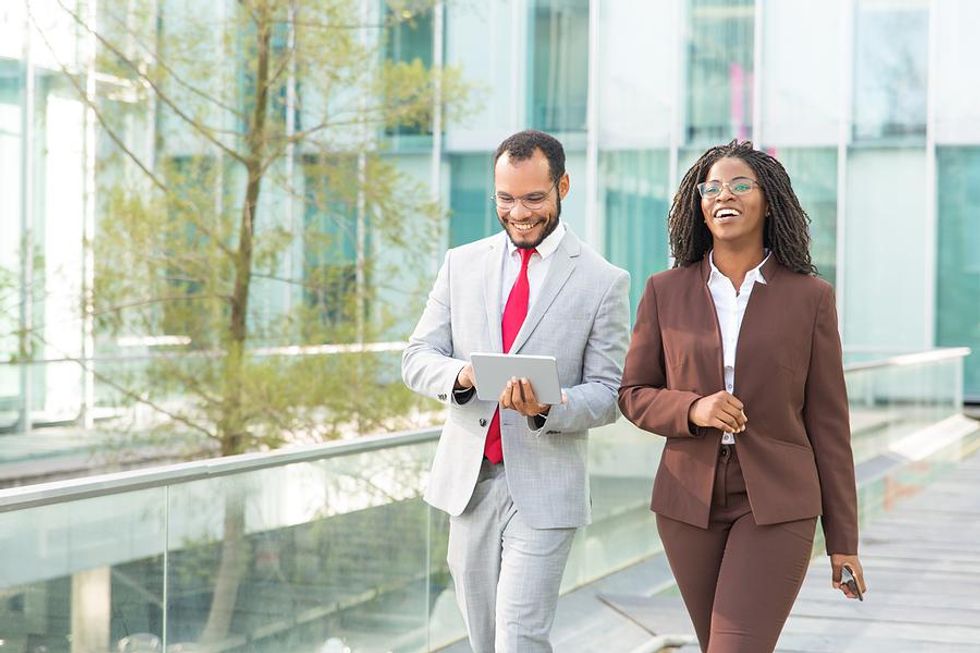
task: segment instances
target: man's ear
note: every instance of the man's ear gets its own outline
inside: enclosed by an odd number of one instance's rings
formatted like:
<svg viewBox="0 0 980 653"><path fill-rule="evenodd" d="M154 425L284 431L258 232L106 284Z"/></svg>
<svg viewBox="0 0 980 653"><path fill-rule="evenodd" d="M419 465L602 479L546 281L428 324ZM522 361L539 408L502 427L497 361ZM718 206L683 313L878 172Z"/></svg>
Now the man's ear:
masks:
<svg viewBox="0 0 980 653"><path fill-rule="evenodd" d="M560 199L564 199L568 192L570 188L570 178L568 173L566 172L559 181L558 186L558 191Z"/></svg>

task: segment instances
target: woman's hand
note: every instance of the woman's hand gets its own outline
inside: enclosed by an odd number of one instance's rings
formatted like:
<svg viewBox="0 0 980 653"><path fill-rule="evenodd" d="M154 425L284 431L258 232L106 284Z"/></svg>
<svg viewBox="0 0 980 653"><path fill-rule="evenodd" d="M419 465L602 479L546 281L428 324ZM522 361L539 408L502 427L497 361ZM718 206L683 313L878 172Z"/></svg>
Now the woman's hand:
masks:
<svg viewBox="0 0 980 653"><path fill-rule="evenodd" d="M845 565L849 567L862 594L868 591L864 580L863 569L857 555L835 554L831 554L832 574L832 583L834 588L842 591L847 598L853 599L857 598L857 594L853 592L845 585L841 583L842 567Z"/></svg>
<svg viewBox="0 0 980 653"><path fill-rule="evenodd" d="M697 426L711 428L716 428L725 432L738 433L744 431L747 420L742 402L733 395L725 391L721 391L714 394L703 397L694 402L691 406L688 413L688 420Z"/></svg>

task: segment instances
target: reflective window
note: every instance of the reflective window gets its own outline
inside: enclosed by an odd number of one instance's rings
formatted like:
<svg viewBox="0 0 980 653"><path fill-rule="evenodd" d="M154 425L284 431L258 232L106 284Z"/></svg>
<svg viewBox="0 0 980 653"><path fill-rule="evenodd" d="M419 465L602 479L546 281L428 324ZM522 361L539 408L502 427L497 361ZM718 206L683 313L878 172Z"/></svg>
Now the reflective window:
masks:
<svg viewBox="0 0 980 653"><path fill-rule="evenodd" d="M836 280L837 198L837 148L777 148L768 151L782 163L791 178L793 188L802 206L811 219L811 258L821 277L834 284Z"/></svg>
<svg viewBox="0 0 980 653"><path fill-rule="evenodd" d="M754 0L691 0L689 7L689 29L690 41L688 46L686 138L688 142L711 145L737 138L743 139L751 136L752 119Z"/></svg>
<svg viewBox="0 0 980 653"><path fill-rule="evenodd" d="M399 16L391 18L392 26L388 29L385 51L386 57L392 61L406 63L420 62L426 68L431 68L433 56L433 13L431 9L414 11L406 7L395 9L389 4L387 11L389 15L394 11L399 11ZM411 124L388 128L385 132L390 135L410 136L431 135L431 128L426 125ZM399 142L399 146L403 147L410 144L421 147L431 147L431 139L423 138L416 142Z"/></svg>
<svg viewBox="0 0 980 653"><path fill-rule="evenodd" d="M589 9L588 0L537 0L534 4L530 29L532 42L530 55L532 59L531 74L529 81L531 102L530 123L534 128L549 132L584 131L586 127L586 117L588 86L588 55Z"/></svg>
<svg viewBox="0 0 980 653"><path fill-rule="evenodd" d="M755 141L763 141L768 145L835 145L839 139L844 90L841 78L840 54L845 37L845 17L851 8L839 2L814 2L807 0L784 0L779 2L766 2L762 14L762 60L758 63L761 76L760 103L761 137L755 137Z"/></svg>
<svg viewBox="0 0 980 653"><path fill-rule="evenodd" d="M492 153L453 155L449 157L451 175L449 235L449 246L453 247L478 240L489 235L500 228L495 211L490 200L493 190L491 167Z"/></svg>
<svg viewBox="0 0 980 653"><path fill-rule="evenodd" d="M355 313L354 303L356 280L357 248L356 185L352 180L356 175L356 158L339 158L307 163L304 167L306 191L304 212L303 257L304 301L328 327L352 323Z"/></svg>
<svg viewBox="0 0 980 653"><path fill-rule="evenodd" d="M929 3L919 0L897 3L890 0L861 0L856 11L853 109L854 137L855 141L874 140L924 141L926 126Z"/></svg>
<svg viewBox="0 0 980 653"><path fill-rule="evenodd" d="M600 153L600 171L603 220L605 227L606 255L611 262L627 270L631 275L631 309L634 316L647 279L652 273L667 269L669 252L667 233L667 217L672 194L669 188L669 154L666 150L604 152Z"/></svg>
<svg viewBox="0 0 980 653"><path fill-rule="evenodd" d="M980 213L980 199L976 191L980 186L980 146L965 147L941 147L937 151L938 191L938 241L936 295L936 341L939 346L971 346L972 354L966 359L964 385L965 396L980 401L980 224L976 218Z"/></svg>
<svg viewBox="0 0 980 653"><path fill-rule="evenodd" d="M879 148L861 147L850 150L847 165L847 193L845 229L842 236L845 240L843 329L845 345L895 350L918 350L933 345L928 339L924 316L928 313L925 290L928 277L927 253L923 244L930 239L926 219L927 195L925 150L918 148ZM896 196L896 189L901 189L900 196Z"/></svg>

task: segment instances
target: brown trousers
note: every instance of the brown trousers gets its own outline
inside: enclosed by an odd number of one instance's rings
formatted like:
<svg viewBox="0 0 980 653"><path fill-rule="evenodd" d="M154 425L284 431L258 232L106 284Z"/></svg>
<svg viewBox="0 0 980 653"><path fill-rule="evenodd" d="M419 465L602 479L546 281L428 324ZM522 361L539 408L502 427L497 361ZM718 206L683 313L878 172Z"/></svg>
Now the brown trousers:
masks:
<svg viewBox="0 0 980 653"><path fill-rule="evenodd" d="M693 623L702 651L706 653L770 653L774 650L781 631L804 580L812 550L816 518L762 526L755 524L734 445L722 445L716 470L709 526L704 529L657 514L657 526L668 560Z"/></svg>

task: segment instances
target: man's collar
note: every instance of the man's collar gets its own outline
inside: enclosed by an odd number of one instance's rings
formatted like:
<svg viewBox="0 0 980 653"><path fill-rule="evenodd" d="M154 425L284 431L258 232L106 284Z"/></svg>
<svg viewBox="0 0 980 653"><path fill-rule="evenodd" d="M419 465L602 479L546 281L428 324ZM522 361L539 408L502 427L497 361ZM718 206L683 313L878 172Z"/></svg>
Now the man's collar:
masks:
<svg viewBox="0 0 980 653"><path fill-rule="evenodd" d="M545 259L556 251L561 243L562 239L566 233L567 229L564 223L559 222L554 231L550 234L535 248L542 259ZM505 234L508 256L513 256L517 249L509 236Z"/></svg>

